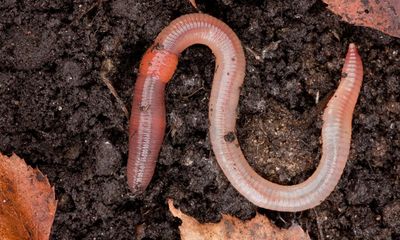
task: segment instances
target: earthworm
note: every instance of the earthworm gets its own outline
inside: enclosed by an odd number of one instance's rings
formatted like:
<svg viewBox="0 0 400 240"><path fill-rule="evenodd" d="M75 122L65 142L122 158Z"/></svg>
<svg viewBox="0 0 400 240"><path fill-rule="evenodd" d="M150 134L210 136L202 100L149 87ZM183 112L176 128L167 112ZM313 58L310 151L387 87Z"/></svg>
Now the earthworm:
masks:
<svg viewBox="0 0 400 240"><path fill-rule="evenodd" d="M203 14L196 13L183 16L176 19L159 34L154 43L146 52L141 62L135 88L131 114L129 135L128 184L133 193L140 193L144 191L151 180L164 136L166 123L164 95L166 83L171 79L177 66L178 58L181 52L188 47L195 44L202 44L208 46L216 57L216 64L209 105L210 138L214 154L220 167L232 185L245 197L254 204L263 208L280 211L301 211L317 206L333 191L339 180L345 166L349 154L351 135L351 128L352 116L361 86L363 71L361 59L354 44L350 44L342 72L342 77L338 88L326 107L323 116L322 139L322 157L316 170L311 177L299 184L290 186L285 186L273 183L263 178L254 171L245 159L236 136L236 118L240 92L245 73L245 57L240 41L234 32L225 24L216 18Z"/></svg>

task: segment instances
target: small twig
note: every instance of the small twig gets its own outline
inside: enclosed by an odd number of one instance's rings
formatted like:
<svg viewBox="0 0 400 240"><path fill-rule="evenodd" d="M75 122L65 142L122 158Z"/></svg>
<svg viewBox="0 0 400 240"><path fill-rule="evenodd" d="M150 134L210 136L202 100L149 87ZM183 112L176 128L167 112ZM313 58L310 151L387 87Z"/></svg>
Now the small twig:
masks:
<svg viewBox="0 0 400 240"><path fill-rule="evenodd" d="M74 20L74 22L78 23L77 22L79 21L91 11L96 7L100 6L102 4L102 0L98 0L95 2L87 9Z"/></svg>
<svg viewBox="0 0 400 240"><path fill-rule="evenodd" d="M110 91L111 93L115 98L118 104L119 104L127 119L129 119L129 114L127 109L124 103L118 95L116 91L108 77L108 74L114 70L114 66L111 60L109 59L105 59L102 63L102 65L100 73L100 78L106 85Z"/></svg>
<svg viewBox="0 0 400 240"><path fill-rule="evenodd" d="M197 93L203 90L205 90L205 89L203 86L199 88L193 92L186 96L183 96L184 99L188 99Z"/></svg>
<svg viewBox="0 0 400 240"><path fill-rule="evenodd" d="M315 213L317 223L317 227L319 235L319 239L318 237L319 240L324 240L324 237L321 224L319 217L315 209L313 209L314 215Z"/></svg>
<svg viewBox="0 0 400 240"><path fill-rule="evenodd" d="M260 62L263 62L261 55L257 53L253 50L247 46L244 47L246 51L247 51L254 56L255 59Z"/></svg>
<svg viewBox="0 0 400 240"><path fill-rule="evenodd" d="M315 107L304 113L303 112L303 116L302 120L296 122L292 125L295 126L300 127L300 126L304 128L308 128L314 123L316 118L320 112L322 112L327 105L329 101L334 94L334 92L333 90L330 92L325 96L321 99L318 96L318 102Z"/></svg>
<svg viewBox="0 0 400 240"><path fill-rule="evenodd" d="M287 225L288 224L281 216L279 212L278 214L278 219L279 219L284 223Z"/></svg>
<svg viewBox="0 0 400 240"><path fill-rule="evenodd" d="M195 9L200 12L200 10L198 8L195 0L188 0Z"/></svg>

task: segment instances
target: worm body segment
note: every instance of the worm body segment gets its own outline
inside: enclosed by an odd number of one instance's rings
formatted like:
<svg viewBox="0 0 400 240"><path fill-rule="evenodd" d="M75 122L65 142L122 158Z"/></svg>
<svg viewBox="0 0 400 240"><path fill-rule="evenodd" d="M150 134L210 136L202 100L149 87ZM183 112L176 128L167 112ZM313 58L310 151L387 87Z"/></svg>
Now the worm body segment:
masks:
<svg viewBox="0 0 400 240"><path fill-rule="evenodd" d="M172 76L176 68L178 57L183 50L194 44L202 44L210 47L216 58L216 70L214 76L209 106L210 136L213 150L219 165L230 182L240 193L257 206L273 210L284 211L301 211L318 205L333 191L341 176L349 154L351 134L351 126L352 116L361 85L363 72L361 59L354 44L350 44L343 69L342 78L338 88L326 107L323 117L323 126L322 130L323 150L321 161L313 175L305 181L299 184L291 186L285 186L270 182L257 174L247 162L241 150L235 134L236 130L236 111L245 72L245 58L240 41L232 30L224 23L210 16L203 14L189 14L176 19L160 33L152 47L147 51L141 63L138 78L135 86L130 125L128 172L128 184L133 192L138 193L144 191L151 179L164 136L166 122L164 100L164 93L166 84Z"/></svg>

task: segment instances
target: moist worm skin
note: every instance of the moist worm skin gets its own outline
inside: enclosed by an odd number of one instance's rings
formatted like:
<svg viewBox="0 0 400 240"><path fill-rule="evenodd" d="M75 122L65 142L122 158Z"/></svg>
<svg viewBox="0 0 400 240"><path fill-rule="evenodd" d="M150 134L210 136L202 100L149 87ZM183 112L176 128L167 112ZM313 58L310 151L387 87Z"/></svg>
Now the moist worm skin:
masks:
<svg viewBox="0 0 400 240"><path fill-rule="evenodd" d="M203 14L190 14L177 18L159 34L154 43L145 54L141 62L134 92L129 130L129 151L127 171L129 188L135 193L139 193L145 190L153 175L155 166L164 136L166 122L164 98L164 92L166 84L172 76L177 66L178 57L183 50L194 44L201 44L209 46L216 58L216 69L211 93L210 112L217 111L215 103L217 99L229 102L236 107L239 99L240 87L243 83L245 68L245 58L241 44L235 33L225 24L216 18ZM235 129L235 122L229 128ZM236 115L235 111L226 114ZM221 89L225 89L222 94Z"/></svg>
<svg viewBox="0 0 400 240"><path fill-rule="evenodd" d="M354 44L350 44L342 72L342 78L338 88L326 107L323 116L322 139L322 156L316 171L305 181L297 185L285 186L270 182L256 173L247 162L240 148L236 135L236 111L245 72L245 58L240 41L232 30L224 23L210 16L203 14L189 14L175 20L161 32L150 49L146 53L142 60L134 94L130 124L128 171L128 183L133 193L139 193L145 190L151 179L164 136L166 121L165 113L164 92L166 84L172 76L177 66L178 57L183 50L194 44L202 44L208 46L216 57L216 70L214 76L209 106L210 138L214 153L219 165L230 182L240 193L257 206L268 209L282 211L300 211L317 206L333 191L339 180L345 166L349 154L351 135L351 128L352 116L361 86L363 71L361 59Z"/></svg>

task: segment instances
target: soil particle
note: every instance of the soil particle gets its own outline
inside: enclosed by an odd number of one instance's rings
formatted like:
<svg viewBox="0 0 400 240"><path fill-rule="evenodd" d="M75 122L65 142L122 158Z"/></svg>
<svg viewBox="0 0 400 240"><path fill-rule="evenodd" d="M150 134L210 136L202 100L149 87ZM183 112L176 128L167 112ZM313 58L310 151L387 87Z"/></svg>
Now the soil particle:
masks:
<svg viewBox="0 0 400 240"><path fill-rule="evenodd" d="M66 78L60 80L63 81L70 85L71 87L76 86L78 86L84 83L81 81L82 73L81 66L77 62L71 61L65 61L60 68L62 68L57 72L60 72L61 77L65 77Z"/></svg>
<svg viewBox="0 0 400 240"><path fill-rule="evenodd" d="M58 198L57 209L62 212L68 212L73 211L74 206L75 208L73 200L70 194L64 193L60 193Z"/></svg>
<svg viewBox="0 0 400 240"><path fill-rule="evenodd" d="M390 227L397 229L396 234L400 234L400 221L399 223L400 215L400 201L397 200L386 205L383 209L383 219L386 224Z"/></svg>
<svg viewBox="0 0 400 240"><path fill-rule="evenodd" d="M119 151L107 140L102 140L104 141L99 142L97 151L95 152L96 164L96 174L101 175L113 175L121 166L121 156Z"/></svg>
<svg viewBox="0 0 400 240"><path fill-rule="evenodd" d="M147 190L141 196L132 196L126 185L126 161L128 154L128 122L119 104L99 77L103 61L110 61L115 68L106 75L129 110L133 88L141 57L160 31L176 17L195 11L188 1L175 0L57 1L0 1L0 151L6 154L16 153L41 170L55 187L59 204L52 232L52 239L179 239L179 221L168 212L166 199L171 197L181 210L202 222L218 222L224 212L245 220L253 217L257 211L268 216L277 226L289 228L294 222L309 232L313 239L399 239L400 160L400 41L372 29L351 26L330 12L320 0L270 1L236 0L197 1L200 10L224 21L237 33L244 47L247 61L245 82L242 88L235 134L248 161L259 174L277 183L292 184L304 181L316 169L320 156L321 110L339 81L344 57L349 43L354 42L358 45L365 69L364 82L354 115L350 157L341 180L333 193L319 207L300 213L281 213L257 208L238 193L229 183L216 162L208 136L208 104L215 64L211 51L204 46L193 46L182 53L177 71L166 89L167 131L153 178Z"/></svg>
<svg viewBox="0 0 400 240"><path fill-rule="evenodd" d="M360 176L354 181L350 181L348 184L346 199L350 205L354 205L367 204L377 207L379 206L382 207L382 203L379 199L385 199L389 198L393 196L391 192L387 189L382 188L379 183L383 179L376 179L372 176L367 177L367 179L363 179L362 174L356 174Z"/></svg>

